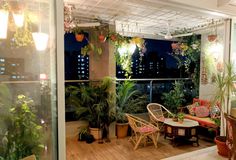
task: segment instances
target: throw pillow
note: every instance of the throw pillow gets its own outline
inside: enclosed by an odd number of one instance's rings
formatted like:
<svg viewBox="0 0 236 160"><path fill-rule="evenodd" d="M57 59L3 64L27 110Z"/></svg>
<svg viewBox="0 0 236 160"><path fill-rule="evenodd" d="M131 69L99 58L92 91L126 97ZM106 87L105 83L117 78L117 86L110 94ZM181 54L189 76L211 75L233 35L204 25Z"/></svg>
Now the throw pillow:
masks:
<svg viewBox="0 0 236 160"><path fill-rule="evenodd" d="M210 117L213 118L219 118L220 116L220 110L218 106L216 104L214 107L213 105L210 109Z"/></svg>
<svg viewBox="0 0 236 160"><path fill-rule="evenodd" d="M209 111L208 107L204 106L200 106L195 108L195 113L197 117L201 117L200 118L209 116Z"/></svg>
<svg viewBox="0 0 236 160"><path fill-rule="evenodd" d="M190 115L194 116L195 114L194 109L195 105L193 103L192 105L188 105L187 108L189 112Z"/></svg>

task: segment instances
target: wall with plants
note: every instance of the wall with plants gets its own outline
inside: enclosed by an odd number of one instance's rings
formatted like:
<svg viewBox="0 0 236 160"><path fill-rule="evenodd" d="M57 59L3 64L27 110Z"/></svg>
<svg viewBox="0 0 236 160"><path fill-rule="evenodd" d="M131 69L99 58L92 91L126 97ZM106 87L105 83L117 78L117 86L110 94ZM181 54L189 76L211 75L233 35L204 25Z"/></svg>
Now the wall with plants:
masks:
<svg viewBox="0 0 236 160"><path fill-rule="evenodd" d="M214 95L215 89L214 85L213 85L215 81L217 73L218 72L223 70L224 63L223 56L223 37L224 27L222 26L218 27L216 40L212 41L209 41L208 38L209 35L208 32L202 34L201 43L202 43L201 62L200 79L200 83L199 90L200 88L199 97L201 98L208 99L212 99Z"/></svg>
<svg viewBox="0 0 236 160"><path fill-rule="evenodd" d="M199 94L199 89L200 73L199 75L200 70L200 66L201 46L201 36L199 35L192 35L194 36L183 37L180 41L171 43L172 51L171 55L177 60L178 68L182 69L183 70L187 73L189 78L191 78L194 85L193 91L194 91L193 96L197 97Z"/></svg>

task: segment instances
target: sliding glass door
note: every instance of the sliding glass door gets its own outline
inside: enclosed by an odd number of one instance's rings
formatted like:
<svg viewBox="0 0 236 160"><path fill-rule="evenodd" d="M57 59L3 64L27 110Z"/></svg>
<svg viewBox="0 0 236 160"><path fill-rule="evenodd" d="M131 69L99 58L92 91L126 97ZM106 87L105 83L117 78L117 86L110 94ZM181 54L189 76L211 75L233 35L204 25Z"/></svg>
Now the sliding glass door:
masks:
<svg viewBox="0 0 236 160"><path fill-rule="evenodd" d="M1 23L0 34L0 159L9 160L18 160L26 156L34 155L40 159L47 160L53 160L58 159L57 154L57 99L56 52L56 30L55 17L56 5L54 0L38 0L34 1L26 0L22 2L17 0L7 1L0 1L0 19Z"/></svg>

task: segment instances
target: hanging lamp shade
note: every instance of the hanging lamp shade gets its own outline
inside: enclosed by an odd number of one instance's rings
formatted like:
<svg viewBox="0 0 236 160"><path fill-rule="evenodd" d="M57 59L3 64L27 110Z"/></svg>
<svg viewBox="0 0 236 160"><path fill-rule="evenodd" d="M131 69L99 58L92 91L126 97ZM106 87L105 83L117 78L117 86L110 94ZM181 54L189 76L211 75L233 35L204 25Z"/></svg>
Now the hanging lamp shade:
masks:
<svg viewBox="0 0 236 160"><path fill-rule="evenodd" d="M13 16L15 24L17 27L22 27L24 23L24 13L22 12L23 13L18 12L20 13L13 13Z"/></svg>
<svg viewBox="0 0 236 160"><path fill-rule="evenodd" d="M8 22L9 11L1 9L0 12L0 19L1 23L0 32L0 39L6 39L7 37Z"/></svg>
<svg viewBox="0 0 236 160"><path fill-rule="evenodd" d="M48 34L40 32L36 32L32 33L33 38L36 48L38 51L42 51L46 49L47 48L48 40L49 37Z"/></svg>

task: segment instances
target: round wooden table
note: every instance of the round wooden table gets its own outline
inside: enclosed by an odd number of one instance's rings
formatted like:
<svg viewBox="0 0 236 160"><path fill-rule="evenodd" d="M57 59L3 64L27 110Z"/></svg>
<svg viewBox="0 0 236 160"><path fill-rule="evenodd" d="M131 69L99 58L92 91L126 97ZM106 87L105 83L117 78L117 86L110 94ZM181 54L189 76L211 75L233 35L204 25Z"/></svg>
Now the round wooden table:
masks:
<svg viewBox="0 0 236 160"><path fill-rule="evenodd" d="M182 139L186 139L193 144L196 143L198 147L199 146L198 139L198 135L197 128L199 125L200 124L196 121L188 119L184 119L183 123L176 122L174 121L170 118L166 118L164 121L165 127L165 138L169 138L173 141L173 145L176 146L177 144L177 139ZM183 142L182 140L180 141Z"/></svg>

